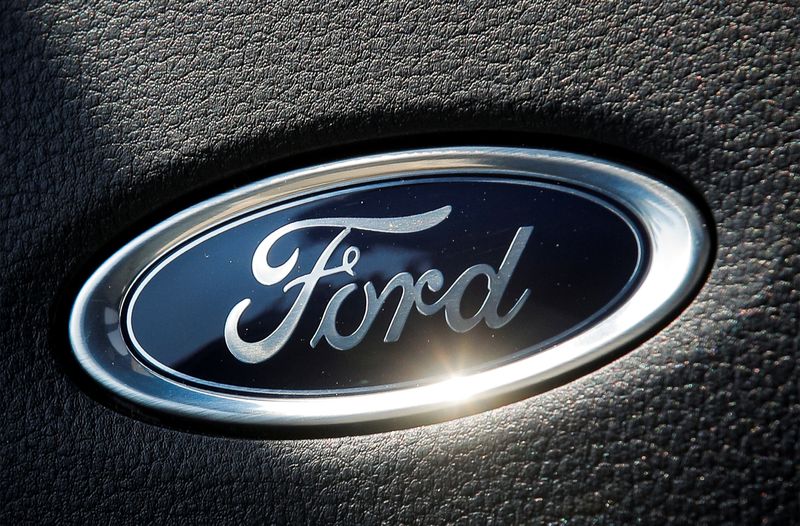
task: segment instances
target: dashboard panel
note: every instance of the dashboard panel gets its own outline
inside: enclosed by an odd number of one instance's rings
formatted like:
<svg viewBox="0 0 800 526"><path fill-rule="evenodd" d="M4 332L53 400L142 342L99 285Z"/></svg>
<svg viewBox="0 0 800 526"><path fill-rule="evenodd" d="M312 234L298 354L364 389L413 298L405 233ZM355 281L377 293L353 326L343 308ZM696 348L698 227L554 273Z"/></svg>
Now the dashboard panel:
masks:
<svg viewBox="0 0 800 526"><path fill-rule="evenodd" d="M799 508L800 353L800 153L798 7L790 2L641 2L607 3L552 2L320 3L119 3L102 0L83 4L7 2L0 9L1 163L0 202L0 388L5 417L0 438L3 522L77 522L386 523L787 523L797 519ZM641 167L692 198L711 224L713 250L706 280L668 324L605 361L544 389L426 421L295 434L276 429L240 429L158 417L99 389L74 361L66 327L71 302L93 269L136 235L203 199L297 168L359 156L415 148L475 145L561 149Z"/></svg>

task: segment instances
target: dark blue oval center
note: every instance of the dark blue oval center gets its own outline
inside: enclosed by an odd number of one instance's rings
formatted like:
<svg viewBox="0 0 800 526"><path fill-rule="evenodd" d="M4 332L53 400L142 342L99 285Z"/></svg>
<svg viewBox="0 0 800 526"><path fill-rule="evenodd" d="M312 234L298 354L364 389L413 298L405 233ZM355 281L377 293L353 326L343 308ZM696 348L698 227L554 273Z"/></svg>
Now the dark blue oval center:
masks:
<svg viewBox="0 0 800 526"><path fill-rule="evenodd" d="M137 278L123 304L123 334L137 355L148 367L186 382L222 390L250 390L267 394L358 389L374 390L402 385L418 385L499 365L538 352L603 319L634 289L646 263L646 245L639 224L620 206L586 190L528 179L447 177L389 182L344 189L266 207L211 229L173 249ZM486 265L498 273L520 228L533 227L494 307L499 315L509 312L523 296L521 306L504 326L493 328L484 320L465 332L456 332L446 320L444 308L427 315L412 307L395 341L384 341L401 299L401 289L394 289L384 300L362 341L347 350L336 349L324 338L310 345L334 293L352 283L357 287L336 309L336 332L350 335L362 322L366 308L364 288L369 282L379 294L396 275L408 272L415 281L432 268L441 272L444 283L439 291L422 288L421 298L431 305L471 266ZM319 278L287 340L274 355L258 363L247 363L234 356L224 338L226 320L242 299L252 300L237 322L238 333L245 342L263 341L287 318L302 288L300 284L283 291L288 282L310 273L327 246L344 230L337 226L318 226L289 232L274 244L267 260L273 268L286 261L297 248L299 259L284 280L268 286L256 279L252 267L255 250L269 234L280 228L303 220L333 218L397 218L423 214L449 206L446 218L423 230L401 233L352 229L333 250L326 269L342 264L349 246L358 248L358 258L351 270ZM481 311L490 279L478 274L459 295L459 312L465 319Z"/></svg>

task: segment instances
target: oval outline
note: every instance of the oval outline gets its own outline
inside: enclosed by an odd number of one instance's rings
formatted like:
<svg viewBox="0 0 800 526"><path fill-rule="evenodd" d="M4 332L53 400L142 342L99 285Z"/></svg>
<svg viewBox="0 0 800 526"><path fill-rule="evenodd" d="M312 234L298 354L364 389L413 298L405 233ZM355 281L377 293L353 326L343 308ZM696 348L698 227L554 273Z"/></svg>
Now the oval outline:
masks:
<svg viewBox="0 0 800 526"><path fill-rule="evenodd" d="M78 292L69 320L69 336L77 361L92 378L118 397L160 412L227 423L254 425L310 426L381 421L440 411L468 400L485 400L542 384L588 364L638 339L658 324L688 296L703 275L710 250L709 234L700 213L683 195L646 174L618 164L578 154L540 149L483 147L456 147L405 151L356 158L293 171L256 182L199 203L150 228L117 251L96 270ZM123 342L120 330L121 301L140 275L180 244L218 228L220 224L291 199L362 183L443 175L455 173L493 176L534 177L588 189L605 196L639 220L650 244L649 264L635 291L601 321L540 352L482 372L415 387L357 394L287 398L252 396L200 389L158 374L139 362Z"/></svg>
<svg viewBox="0 0 800 526"><path fill-rule="evenodd" d="M295 396L307 396L341 395L401 389L413 382L384 385L380 387L303 390L299 391L252 388L215 383L189 376L160 363L147 352L136 337L131 318L137 297L153 276L187 251L212 238L231 229L280 211L312 201L318 196L302 196L277 204L263 206L210 228L193 238L183 240L160 258L148 265L134 280L122 298L121 313L125 320L123 329L134 348L133 354L157 374L193 384L202 390L204 386L213 390L246 393L255 395ZM648 260L640 227L614 203L570 185L561 186L530 178L527 182L523 179L452 176L446 175L433 178L426 178L409 184L423 184L427 182L449 181L490 182L533 186L572 194L594 202L618 216L632 231L639 251L636 267L624 287L605 305L589 317L565 331L539 343L517 351L501 359L482 363L479 369L489 369L502 362L513 363L526 354L542 351L563 341L597 323L616 306L638 285ZM392 185L402 185L408 179L393 179L388 181L352 186L325 192L325 197ZM419 378L418 383L428 385L433 377Z"/></svg>

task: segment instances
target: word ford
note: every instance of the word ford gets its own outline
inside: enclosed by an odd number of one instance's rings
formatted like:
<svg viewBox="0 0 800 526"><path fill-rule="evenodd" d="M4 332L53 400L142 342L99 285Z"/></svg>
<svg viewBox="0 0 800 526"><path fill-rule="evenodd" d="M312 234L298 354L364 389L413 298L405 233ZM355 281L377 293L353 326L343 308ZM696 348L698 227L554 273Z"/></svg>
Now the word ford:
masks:
<svg viewBox="0 0 800 526"><path fill-rule="evenodd" d="M409 272L402 272L391 278L379 295L371 281L363 285L367 308L358 327L349 335L340 334L336 327L337 312L343 302L358 286L351 282L338 290L327 304L319 325L310 341L312 348L323 338L333 347L340 350L350 350L363 340L388 296L397 288L402 289L401 297L384 338L384 342L398 341L413 305L422 315L431 316L443 309L447 325L454 331L462 333L474 328L483 320L489 328L502 328L517 315L529 296L531 290L525 289L510 310L502 316L497 312L499 304L534 227L526 226L518 228L498 271L487 264L477 264L465 270L438 300L429 305L422 300L422 290L437 292L444 286L444 276L440 270L431 269L423 273L415 283ZM288 282L283 289L284 293L297 286L302 287L287 315L272 333L260 341L248 342L239 337L239 320L252 301L247 297L233 307L226 319L224 333L226 345L234 357L245 363L258 363L267 360L279 351L291 337L300 320L317 283L324 277L342 273L355 276L355 268L360 258L360 249L351 245L344 251L340 265L327 269L331 256L343 240L353 229L392 234L412 233L430 229L445 220L453 209L450 205L427 212L409 216L385 218L327 218L303 220L288 224L272 232L256 248L252 261L252 272L257 281L266 286L275 285L287 277L296 264L299 256L299 248L281 265L273 268L268 262L269 251L279 239L292 232L306 228L331 227L342 229L323 250L310 272ZM461 314L460 305L465 289L473 280L481 275L488 279L488 293L478 312L467 319Z"/></svg>

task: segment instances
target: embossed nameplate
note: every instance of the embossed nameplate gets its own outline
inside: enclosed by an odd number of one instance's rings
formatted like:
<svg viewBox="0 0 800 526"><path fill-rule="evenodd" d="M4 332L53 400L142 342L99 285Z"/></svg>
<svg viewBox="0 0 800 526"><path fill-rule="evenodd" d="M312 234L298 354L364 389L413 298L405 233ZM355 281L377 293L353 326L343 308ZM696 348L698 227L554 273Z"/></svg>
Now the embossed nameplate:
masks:
<svg viewBox="0 0 800 526"><path fill-rule="evenodd" d="M682 195L652 178L619 165L579 155L532 149L453 148L411 151L359 158L275 176L200 204L165 221L130 242L97 270L79 293L70 320L70 336L78 360L91 376L120 398L163 412L232 423L307 425L380 420L439 410L469 399L483 399L538 385L592 362L644 335L680 304L700 278L708 252L708 236L700 215Z"/></svg>

